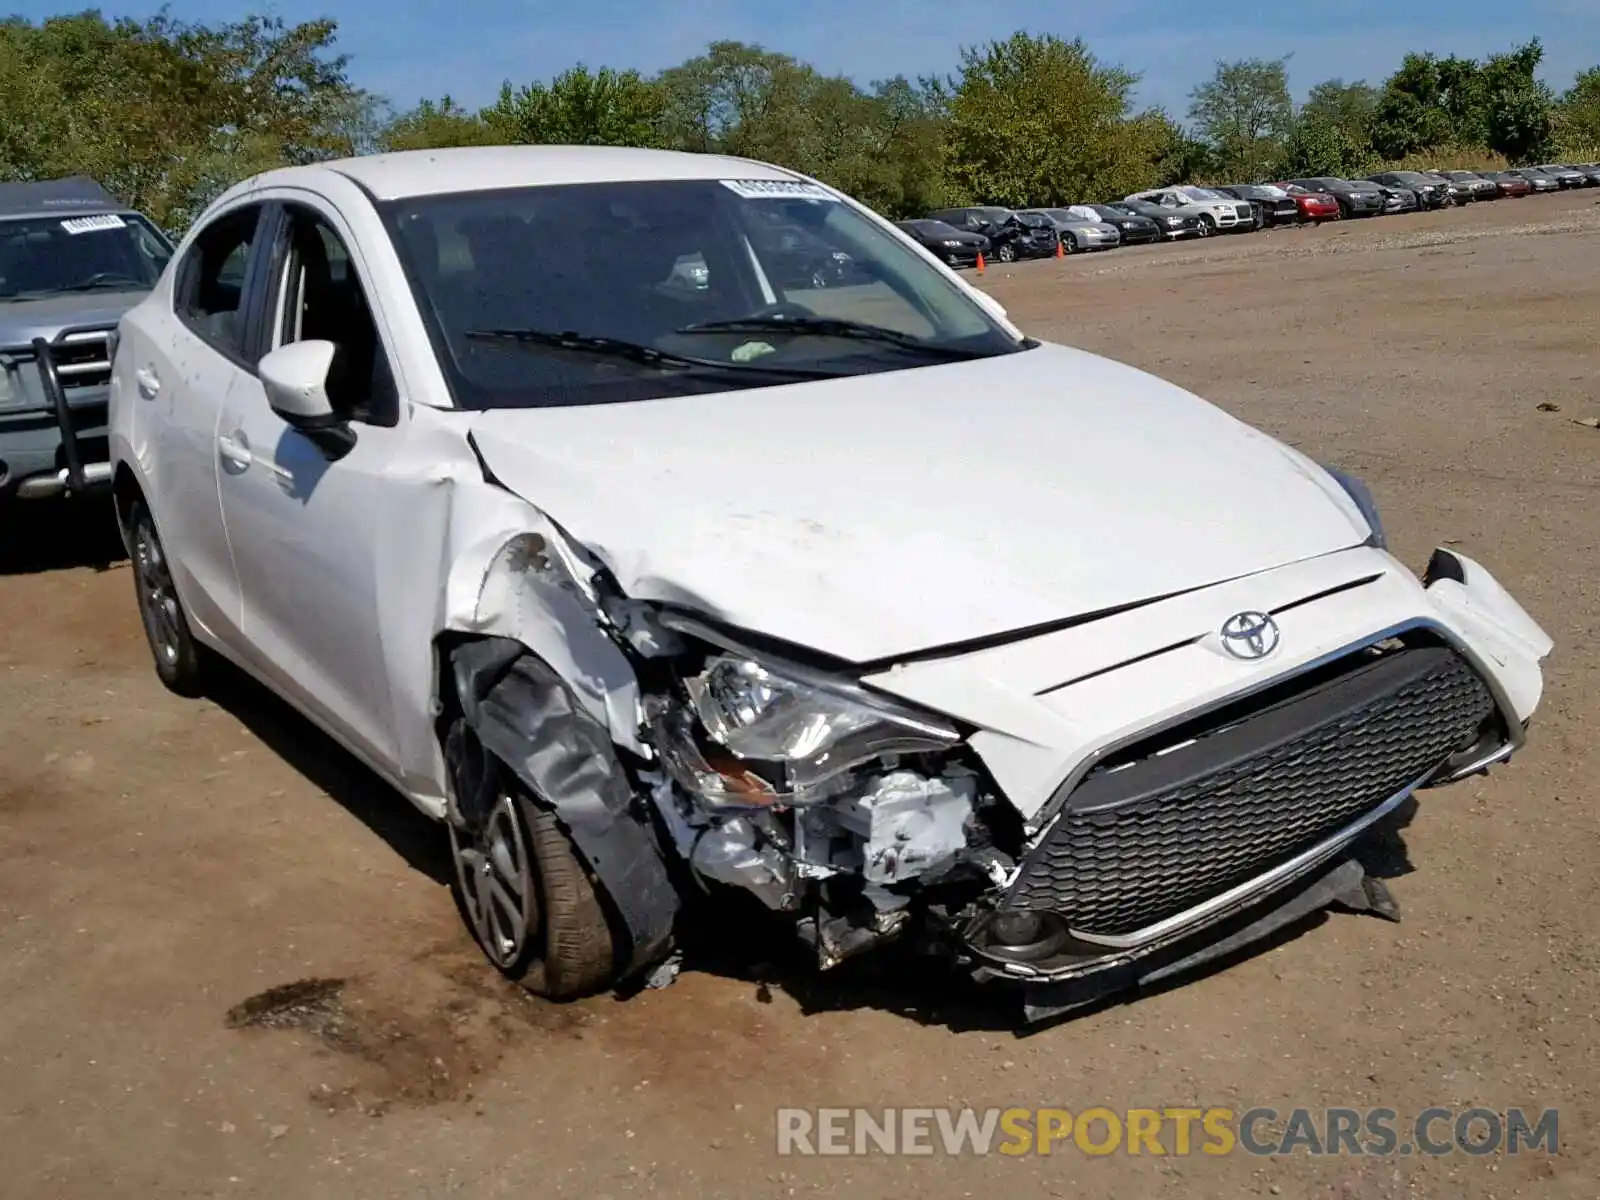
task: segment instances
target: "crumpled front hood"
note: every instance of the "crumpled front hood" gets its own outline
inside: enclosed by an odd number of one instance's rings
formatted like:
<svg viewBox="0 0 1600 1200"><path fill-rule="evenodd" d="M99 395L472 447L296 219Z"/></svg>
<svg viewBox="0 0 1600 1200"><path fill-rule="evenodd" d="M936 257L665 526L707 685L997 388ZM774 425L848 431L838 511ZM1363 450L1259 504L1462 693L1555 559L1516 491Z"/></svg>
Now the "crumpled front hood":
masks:
<svg viewBox="0 0 1600 1200"><path fill-rule="evenodd" d="M634 597L682 602L736 626L860 663L996 635L1213 583L1361 543L1365 524L1334 483L1306 469L1280 445L1178 387L1122 364L1069 348L1047 345L1007 356L821 382L612 405L488 411L472 417L472 436L492 474L597 553Z"/></svg>

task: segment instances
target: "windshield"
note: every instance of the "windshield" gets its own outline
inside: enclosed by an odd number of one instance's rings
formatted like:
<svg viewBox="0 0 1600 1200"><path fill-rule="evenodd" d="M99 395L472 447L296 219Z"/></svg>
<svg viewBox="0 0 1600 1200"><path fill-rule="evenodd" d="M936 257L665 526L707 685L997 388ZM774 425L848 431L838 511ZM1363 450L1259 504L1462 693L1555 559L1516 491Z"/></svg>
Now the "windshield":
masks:
<svg viewBox="0 0 1600 1200"><path fill-rule="evenodd" d="M9 219L0 221L0 301L38 299L71 292L147 290L154 285L172 254L172 247L157 230L137 214L99 214L82 216Z"/></svg>
<svg viewBox="0 0 1600 1200"><path fill-rule="evenodd" d="M1208 189L1192 186L1181 186L1173 190L1181 197L1192 202L1208 202L1223 199L1221 195Z"/></svg>
<svg viewBox="0 0 1600 1200"><path fill-rule="evenodd" d="M670 180L532 187L409 198L381 205L457 404L464 408L570 406L739 389L823 377L869 374L1012 352L1026 348L941 269L860 212L812 183L761 180Z"/></svg>
<svg viewBox="0 0 1600 1200"><path fill-rule="evenodd" d="M1019 214L1022 223L1031 228L1048 228L1051 224L1050 218L1042 213L1024 212Z"/></svg>

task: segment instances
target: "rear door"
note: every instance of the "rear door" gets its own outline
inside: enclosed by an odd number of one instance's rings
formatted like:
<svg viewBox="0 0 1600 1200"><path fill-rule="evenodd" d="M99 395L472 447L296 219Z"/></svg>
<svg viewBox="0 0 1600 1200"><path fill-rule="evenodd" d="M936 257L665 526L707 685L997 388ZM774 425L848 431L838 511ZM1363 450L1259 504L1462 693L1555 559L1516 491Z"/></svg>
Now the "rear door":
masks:
<svg viewBox="0 0 1600 1200"><path fill-rule="evenodd" d="M190 622L211 639L237 646L241 612L237 583L220 510L214 445L217 421L227 397L252 370L245 341L254 284L260 276L264 203L238 204L211 217L188 244L176 266L172 290L167 302L146 302L123 320L119 356L130 376L118 384L128 415L119 421L142 468L149 502Z"/></svg>

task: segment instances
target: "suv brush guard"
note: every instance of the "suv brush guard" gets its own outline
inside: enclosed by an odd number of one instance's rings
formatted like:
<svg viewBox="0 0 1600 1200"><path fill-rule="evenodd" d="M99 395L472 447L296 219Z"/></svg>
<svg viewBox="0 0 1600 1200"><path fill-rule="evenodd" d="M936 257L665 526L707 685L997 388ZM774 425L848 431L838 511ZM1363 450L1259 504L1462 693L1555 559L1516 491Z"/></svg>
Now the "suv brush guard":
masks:
<svg viewBox="0 0 1600 1200"><path fill-rule="evenodd" d="M63 368L57 360L57 349L70 343L103 338L107 346L106 362L109 366L114 357L117 334L114 326L69 326L59 331L52 340L35 336L31 344L45 402L54 417L61 436L63 468L61 478L66 496L79 495L109 485L111 478L109 463L85 464L73 418L73 410L62 382ZM73 364L64 369L73 371Z"/></svg>

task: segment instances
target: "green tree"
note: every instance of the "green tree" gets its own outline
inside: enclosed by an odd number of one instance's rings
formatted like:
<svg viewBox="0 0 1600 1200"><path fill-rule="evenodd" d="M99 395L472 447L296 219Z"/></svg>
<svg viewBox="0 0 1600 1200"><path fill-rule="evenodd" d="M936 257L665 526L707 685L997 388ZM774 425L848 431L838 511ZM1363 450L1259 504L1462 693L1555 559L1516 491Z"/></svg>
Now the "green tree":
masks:
<svg viewBox="0 0 1600 1200"><path fill-rule="evenodd" d="M1281 156L1283 143L1293 123L1294 110L1289 91L1285 60L1254 59L1218 63L1213 77L1192 90L1189 115L1203 141L1209 146L1217 172L1231 179L1253 181L1268 175Z"/></svg>
<svg viewBox="0 0 1600 1200"><path fill-rule="evenodd" d="M386 151L396 151L496 144L502 140L494 129L477 114L462 107L447 94L437 102L425 99L411 109L392 117L378 133L376 148Z"/></svg>
<svg viewBox="0 0 1600 1200"><path fill-rule="evenodd" d="M216 194L244 176L279 165L307 162L353 152L352 116L366 101L346 78L347 58L332 52L337 27L329 20L290 26L278 19L254 16L214 27L177 21L164 12L143 22L125 18L112 22L93 10L36 24L14 18L0 24L0 173L12 178L39 178L86 173L171 228L181 228Z"/></svg>
<svg viewBox="0 0 1600 1200"><path fill-rule="evenodd" d="M1154 122L1130 128L1131 93L1137 77L1118 66L1101 64L1082 41L1019 33L1004 41L962 50L960 73L939 87L938 94L947 114L947 150L951 185L958 194L977 200L1009 205L1058 204L1119 193L1116 188L1145 186L1156 177L1159 151Z"/></svg>
<svg viewBox="0 0 1600 1200"><path fill-rule="evenodd" d="M1553 115L1557 123L1557 131L1563 154L1586 161L1600 160L1600 65L1580 72L1571 88L1563 94L1559 106Z"/></svg>
<svg viewBox="0 0 1600 1200"><path fill-rule="evenodd" d="M1358 141L1368 141L1370 127L1379 99L1379 91L1362 81L1347 84L1341 79L1331 79L1314 85L1296 116L1297 121L1307 121L1341 130Z"/></svg>
<svg viewBox="0 0 1600 1200"><path fill-rule="evenodd" d="M1448 146L1455 136L1454 122L1444 103L1445 91L1441 78L1439 60L1431 54L1408 53L1399 68L1385 84L1373 113L1370 132L1373 148L1382 158L1399 159L1418 152Z"/></svg>
<svg viewBox="0 0 1600 1200"><path fill-rule="evenodd" d="M1536 38L1510 52L1489 56L1479 71L1477 98L1482 111L1483 144L1515 163L1544 162L1554 150L1555 99L1547 85L1537 78L1536 71L1543 58L1542 44Z"/></svg>
<svg viewBox="0 0 1600 1200"><path fill-rule="evenodd" d="M563 72L548 83L538 82L514 89L507 81L496 102L480 112L479 118L501 142L519 143L654 146L661 144L661 119L666 103L661 87L634 70L617 71L607 67L594 71L581 64Z"/></svg>

